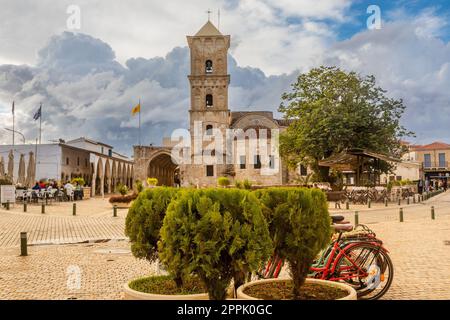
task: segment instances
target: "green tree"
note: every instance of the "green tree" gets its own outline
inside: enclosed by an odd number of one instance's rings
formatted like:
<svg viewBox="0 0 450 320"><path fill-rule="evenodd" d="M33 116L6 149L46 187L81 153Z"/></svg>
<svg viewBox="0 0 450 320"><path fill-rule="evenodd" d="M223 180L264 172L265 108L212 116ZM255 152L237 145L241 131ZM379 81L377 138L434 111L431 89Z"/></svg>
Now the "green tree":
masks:
<svg viewBox="0 0 450 320"><path fill-rule="evenodd" d="M296 188L269 188L253 192L260 200L263 205L263 212L269 224L269 230L273 243L275 253L281 258L287 260L294 285L293 288L293 294L295 299L299 298L302 286L304 283L314 259L322 249L326 247L330 241L331 231L331 221L328 210L328 205L325 194L321 191L316 189Z"/></svg>
<svg viewBox="0 0 450 320"><path fill-rule="evenodd" d="M336 67L325 67L321 66L299 76L296 83L292 84L292 92L282 94L282 102L278 111L284 113L285 118L294 120L280 138L280 152L292 167L300 162L310 165L319 180L330 181L329 168L319 166L319 161L347 149L360 148L393 156L399 156L404 151L400 143L400 138L413 135L400 124L400 120L405 108L403 101L390 98L386 95L386 91L377 86L373 76L362 77L354 72L346 72ZM390 166L383 164L381 171L386 172L390 171Z"/></svg>
<svg viewBox="0 0 450 320"><path fill-rule="evenodd" d="M250 191L235 189L201 189L199 190L184 190L177 199L173 200L168 207L161 231L161 239L159 243L159 256L162 262L168 266L168 270L173 274L179 274L183 272L185 276L193 273L201 279L208 291L211 300L223 300L226 296L226 291L232 279L239 278L246 273L258 270L272 252L272 244L264 217L258 199Z"/></svg>
<svg viewBox="0 0 450 320"><path fill-rule="evenodd" d="M125 233L130 239L132 252L135 257L147 260L151 262L157 260L157 244L160 238L160 232L166 212L168 206L172 199L176 197L179 189L166 187L159 187L157 188L147 189L140 193L136 200L131 207L126 218L125 227Z"/></svg>

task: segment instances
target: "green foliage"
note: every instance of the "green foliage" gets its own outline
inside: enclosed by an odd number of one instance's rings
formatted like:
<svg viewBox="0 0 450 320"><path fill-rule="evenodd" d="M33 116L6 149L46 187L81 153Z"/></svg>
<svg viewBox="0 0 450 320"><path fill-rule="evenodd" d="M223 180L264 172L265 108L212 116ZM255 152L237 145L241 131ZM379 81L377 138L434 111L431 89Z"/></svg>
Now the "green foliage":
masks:
<svg viewBox="0 0 450 320"><path fill-rule="evenodd" d="M324 193L317 189L295 188L270 188L255 191L254 193L260 200L263 205L263 211L269 224L270 235L273 240L276 254L288 261L294 284L294 297L298 298L301 286L303 285L312 263L314 259L320 251L327 246L330 240L331 232L330 224L331 224L326 197Z"/></svg>
<svg viewBox="0 0 450 320"><path fill-rule="evenodd" d="M81 186L84 186L85 184L85 180L81 177L76 177L78 178L73 178L71 182L73 184L77 184Z"/></svg>
<svg viewBox="0 0 450 320"><path fill-rule="evenodd" d="M128 192L128 188L127 186L123 184L119 184L116 188L116 192L122 195L123 196L125 196Z"/></svg>
<svg viewBox="0 0 450 320"><path fill-rule="evenodd" d="M219 177L217 183L218 181L218 185L222 187L226 187L230 185L230 181L228 177Z"/></svg>
<svg viewBox="0 0 450 320"><path fill-rule="evenodd" d="M176 196L179 189L166 187L160 187L143 190L139 195L129 210L126 218L125 227L125 233L130 239L132 252L135 257L148 260L153 262L157 257L157 244L160 236L159 235L167 207L172 199Z"/></svg>
<svg viewBox="0 0 450 320"><path fill-rule="evenodd" d="M235 188L242 189L243 188L242 183L241 181L237 180L235 180Z"/></svg>
<svg viewBox="0 0 450 320"><path fill-rule="evenodd" d="M408 179L404 180L397 180L389 181L387 185L387 190L390 191L391 191L393 186L405 186L414 185L415 183Z"/></svg>
<svg viewBox="0 0 450 320"><path fill-rule="evenodd" d="M156 178L147 178L147 184L150 186L157 186L158 184L158 179Z"/></svg>
<svg viewBox="0 0 450 320"><path fill-rule="evenodd" d="M400 143L400 138L413 135L400 125L400 120L405 108L402 100L396 100L386 96L386 91L376 86L375 80L373 76L362 77L354 72L346 72L336 67L319 67L299 76L296 83L292 84L292 92L282 94L283 101L278 110L284 113L285 118L294 120L286 131L280 135L280 151L290 166L295 166L301 162L309 165L318 176L319 181L329 181L329 170L325 167L319 167L318 162L323 159L347 149L358 148L400 157L404 150ZM382 167L383 172L389 171L389 167L386 162Z"/></svg>
<svg viewBox="0 0 450 320"><path fill-rule="evenodd" d="M135 185L137 192L137 193L141 193L144 189L144 186L141 180L136 180Z"/></svg>
<svg viewBox="0 0 450 320"><path fill-rule="evenodd" d="M235 280L239 275L258 270L271 253L272 248L266 222L262 214L260 203L254 194L244 190L232 189L219 189L183 190L178 198L170 202L161 232L161 240L159 244L160 258L172 274L181 274L185 276L194 273L205 283L210 299L225 299L227 287L234 276Z"/></svg>
<svg viewBox="0 0 450 320"><path fill-rule="evenodd" d="M242 183L243 188L247 190L250 190L252 188L252 184L251 181L250 181L247 179L245 179Z"/></svg>

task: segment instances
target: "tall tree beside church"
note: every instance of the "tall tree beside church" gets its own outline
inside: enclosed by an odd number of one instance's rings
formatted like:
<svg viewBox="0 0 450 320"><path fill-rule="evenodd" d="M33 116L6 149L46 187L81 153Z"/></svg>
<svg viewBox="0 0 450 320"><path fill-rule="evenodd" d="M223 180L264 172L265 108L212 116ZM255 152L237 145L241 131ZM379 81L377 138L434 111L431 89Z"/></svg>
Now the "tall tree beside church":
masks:
<svg viewBox="0 0 450 320"><path fill-rule="evenodd" d="M400 156L402 151L400 138L413 135L400 124L400 120L405 108L403 101L390 98L386 95L386 91L376 86L375 77L371 76L362 77L354 72L346 72L336 67L326 67L322 66L299 76L296 83L292 84L292 91L282 95L282 102L279 109L286 118L294 120L280 139L280 152L290 165L296 165L300 162L310 165L320 181L330 181L329 168L318 166L319 161L332 155L351 148L359 148L394 156ZM389 166L384 165L384 171L388 170Z"/></svg>

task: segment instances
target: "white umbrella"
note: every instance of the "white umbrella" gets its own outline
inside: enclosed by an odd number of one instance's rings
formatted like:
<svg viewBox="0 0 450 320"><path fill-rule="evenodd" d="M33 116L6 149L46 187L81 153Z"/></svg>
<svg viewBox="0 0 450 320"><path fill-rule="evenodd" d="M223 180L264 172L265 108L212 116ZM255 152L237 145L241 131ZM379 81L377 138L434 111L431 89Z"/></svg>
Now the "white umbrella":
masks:
<svg viewBox="0 0 450 320"><path fill-rule="evenodd" d="M14 157L13 150L11 150L8 157L9 158L8 163L8 171L7 173L8 177L11 181L11 183L13 183L13 179L14 161Z"/></svg>
<svg viewBox="0 0 450 320"><path fill-rule="evenodd" d="M28 187L32 187L34 185L35 179L35 165L34 154L35 153L31 152L29 154L29 159L27 171L27 175L26 184Z"/></svg>
<svg viewBox="0 0 450 320"><path fill-rule="evenodd" d="M24 154L21 154L20 157L18 173L18 176L17 183L21 185L22 186L24 185L26 181L25 180L25 163Z"/></svg>
<svg viewBox="0 0 450 320"><path fill-rule="evenodd" d="M5 171L4 160L3 156L0 156L0 179L4 179L5 175Z"/></svg>

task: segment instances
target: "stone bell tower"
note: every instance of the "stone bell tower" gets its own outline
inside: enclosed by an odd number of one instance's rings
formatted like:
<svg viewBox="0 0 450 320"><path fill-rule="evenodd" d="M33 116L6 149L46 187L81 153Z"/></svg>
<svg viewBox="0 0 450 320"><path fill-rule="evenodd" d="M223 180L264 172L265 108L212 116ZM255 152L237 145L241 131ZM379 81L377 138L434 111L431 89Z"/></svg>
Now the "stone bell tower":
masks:
<svg viewBox="0 0 450 320"><path fill-rule="evenodd" d="M188 77L190 84L191 95L190 118L190 131L192 139L192 143L194 143L194 132L198 133L201 127L202 136L212 136L217 134L217 129L223 132L223 137L225 137L225 130L230 126L230 111L228 107L228 88L230 81L230 77L227 66L227 56L230 45L230 36L221 34L219 30L209 21L193 36L188 36L187 39L190 50L191 64L191 73ZM185 177L190 183L202 186L207 185L216 185L217 178L221 176L226 169L224 154L222 164L215 164L199 163L192 160L192 164L186 168ZM198 148L194 148L191 143L191 154L192 158L201 152ZM212 142L202 142L203 148ZM214 150L213 155L222 156Z"/></svg>

